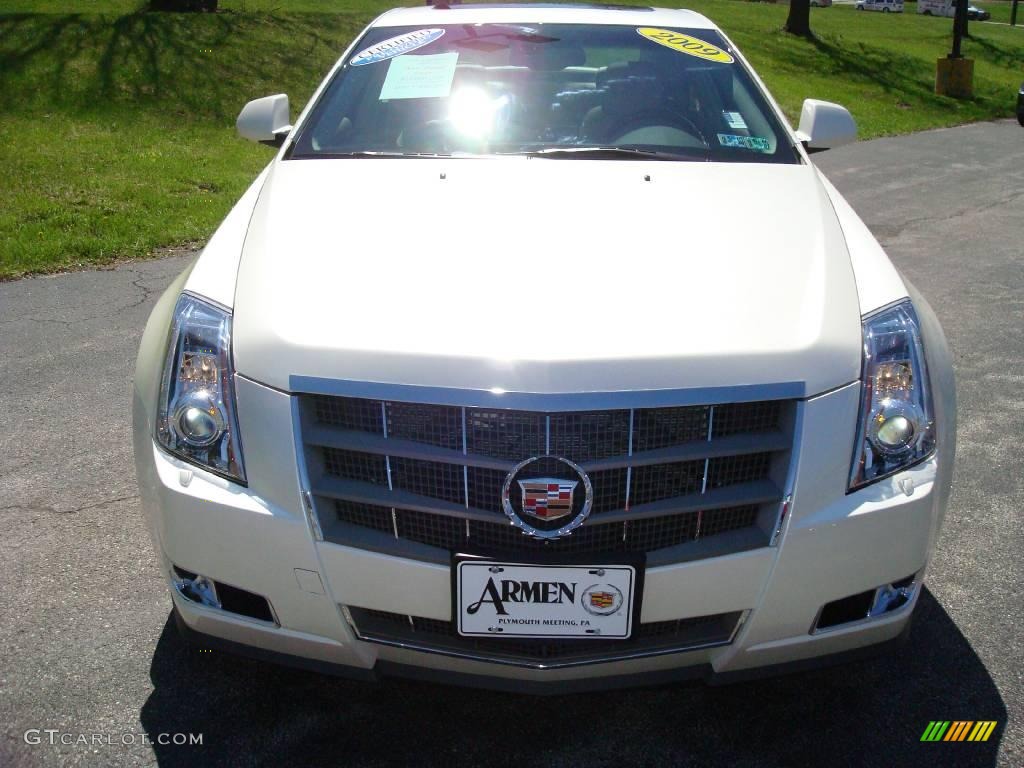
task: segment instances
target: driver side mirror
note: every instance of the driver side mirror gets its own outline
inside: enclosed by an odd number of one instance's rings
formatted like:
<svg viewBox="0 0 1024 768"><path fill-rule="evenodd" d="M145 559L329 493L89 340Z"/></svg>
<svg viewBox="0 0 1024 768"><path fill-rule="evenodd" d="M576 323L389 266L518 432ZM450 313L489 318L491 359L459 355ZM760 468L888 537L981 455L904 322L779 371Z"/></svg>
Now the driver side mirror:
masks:
<svg viewBox="0 0 1024 768"><path fill-rule="evenodd" d="M853 117L845 107L830 102L807 98L803 103L797 136L809 153L835 148L856 141L857 129Z"/></svg>
<svg viewBox="0 0 1024 768"><path fill-rule="evenodd" d="M241 137L271 146L280 148L291 131L289 98L286 94L278 94L250 101L242 109L236 121L236 128Z"/></svg>

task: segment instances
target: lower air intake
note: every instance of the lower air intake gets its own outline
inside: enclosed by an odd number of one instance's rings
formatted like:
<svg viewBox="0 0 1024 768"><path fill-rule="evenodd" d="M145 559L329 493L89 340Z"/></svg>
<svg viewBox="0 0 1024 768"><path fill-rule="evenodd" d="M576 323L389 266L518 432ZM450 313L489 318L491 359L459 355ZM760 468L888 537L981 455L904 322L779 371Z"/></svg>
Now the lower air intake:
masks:
<svg viewBox="0 0 1024 768"><path fill-rule="evenodd" d="M348 606L347 610L357 634L364 641L436 653L520 666L547 668L607 662L637 657L660 655L731 643L743 612L735 612L667 621L639 624L629 640L474 638L460 636L453 622L425 618Z"/></svg>

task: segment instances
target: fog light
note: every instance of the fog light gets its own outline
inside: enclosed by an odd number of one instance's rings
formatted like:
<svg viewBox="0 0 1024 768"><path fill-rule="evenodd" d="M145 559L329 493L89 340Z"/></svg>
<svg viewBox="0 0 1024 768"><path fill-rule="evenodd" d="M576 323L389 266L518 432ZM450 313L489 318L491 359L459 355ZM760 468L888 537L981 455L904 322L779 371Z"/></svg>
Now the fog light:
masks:
<svg viewBox="0 0 1024 768"><path fill-rule="evenodd" d="M897 582L884 585L877 588L868 616L872 617L881 615L897 609L908 603L913 598L917 588L917 584L913 576Z"/></svg>
<svg viewBox="0 0 1024 768"><path fill-rule="evenodd" d="M172 579L175 587L182 596L191 601L215 608L221 608L214 583L204 576L185 571L176 567L172 570Z"/></svg>

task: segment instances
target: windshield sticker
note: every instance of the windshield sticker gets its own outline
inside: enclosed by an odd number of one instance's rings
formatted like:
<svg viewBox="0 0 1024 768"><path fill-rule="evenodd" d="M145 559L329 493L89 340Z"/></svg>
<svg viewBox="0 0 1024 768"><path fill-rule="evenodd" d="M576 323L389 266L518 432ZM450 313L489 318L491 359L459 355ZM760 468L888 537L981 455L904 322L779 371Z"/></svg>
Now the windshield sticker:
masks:
<svg viewBox="0 0 1024 768"><path fill-rule="evenodd" d="M718 133L717 137L721 146L725 147L745 149L765 153L771 153L770 144L769 140L763 137L747 136L743 136Z"/></svg>
<svg viewBox="0 0 1024 768"><path fill-rule="evenodd" d="M355 66L367 65L394 58L424 46L436 40L445 34L445 30L440 28L428 28L419 30L394 37L376 44L358 53L350 59L350 65Z"/></svg>
<svg viewBox="0 0 1024 768"><path fill-rule="evenodd" d="M647 39L679 52L711 61L728 64L734 63L734 58L729 54L705 41L687 34L665 29L644 27L636 29L638 33Z"/></svg>
<svg viewBox="0 0 1024 768"><path fill-rule="evenodd" d="M739 112L729 111L723 111L722 113L723 117L729 128L736 130L747 130L748 127L743 117Z"/></svg>
<svg viewBox="0 0 1024 768"><path fill-rule="evenodd" d="M391 60L379 97L380 101L402 99L448 97L450 92L459 55L456 51L444 54L400 56Z"/></svg>

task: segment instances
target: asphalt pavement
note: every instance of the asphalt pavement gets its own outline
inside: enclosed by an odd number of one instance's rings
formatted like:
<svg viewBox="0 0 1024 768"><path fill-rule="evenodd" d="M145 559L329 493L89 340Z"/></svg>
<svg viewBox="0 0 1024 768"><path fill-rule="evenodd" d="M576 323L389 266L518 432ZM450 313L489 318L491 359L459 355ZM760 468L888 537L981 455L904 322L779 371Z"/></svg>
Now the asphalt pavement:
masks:
<svg viewBox="0 0 1024 768"><path fill-rule="evenodd" d="M932 301L955 355L959 389L959 448L951 507L907 646L886 659L723 688L694 684L543 699L406 682L355 683L193 649L183 644L169 622L170 602L139 512L129 437L129 387L139 335L158 293L187 264L190 254L102 269L0 284L0 740L0 765L233 765L597 766L1024 765L1022 543L1024 407L1024 131L1013 121L1000 121L861 143L814 157L879 238L899 268ZM996 720L999 725L987 743L920 743L930 720ZM179 733L202 735L202 745L161 744Z"/></svg>

